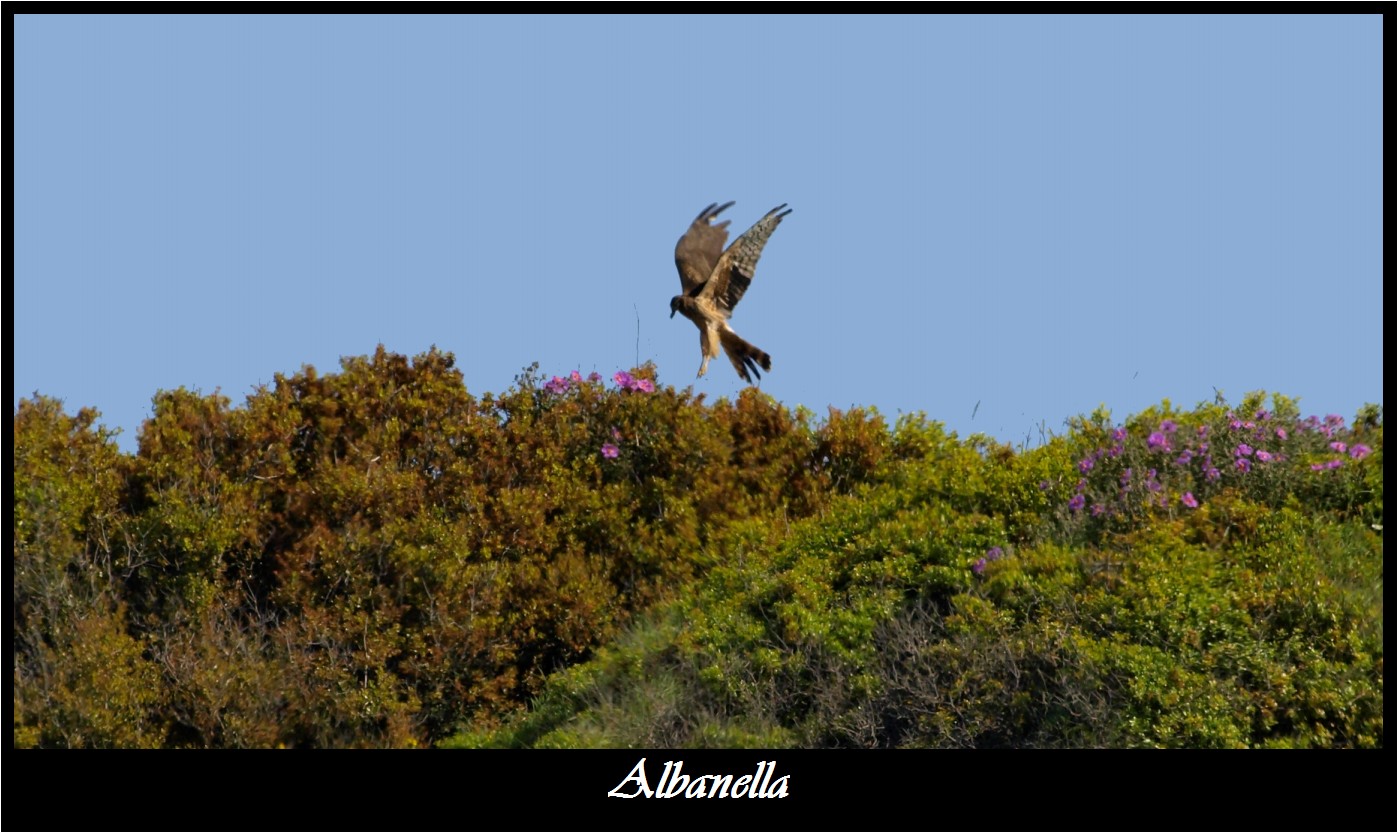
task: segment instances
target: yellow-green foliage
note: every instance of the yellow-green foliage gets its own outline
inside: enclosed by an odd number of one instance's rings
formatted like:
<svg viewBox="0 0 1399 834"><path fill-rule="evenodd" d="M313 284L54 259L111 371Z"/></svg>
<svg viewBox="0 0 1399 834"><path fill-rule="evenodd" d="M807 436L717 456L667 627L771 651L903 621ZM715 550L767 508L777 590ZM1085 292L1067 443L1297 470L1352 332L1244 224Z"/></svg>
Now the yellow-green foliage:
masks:
<svg viewBox="0 0 1399 834"><path fill-rule="evenodd" d="M705 545L712 566L675 601L633 628L652 636L640 651L631 637L550 682L530 713L492 732L475 731L454 738L455 744L671 746L754 743L808 746L1378 746L1382 737L1383 437L1377 412L1367 409L1355 423L1302 419L1284 397L1266 412L1256 395L1234 410L1214 403L1186 413L1163 406L1114 427L1104 411L1072 423L1070 434L1021 453L979 437L960 442L916 418L896 426L892 452L865 485L779 536L746 523Z"/></svg>

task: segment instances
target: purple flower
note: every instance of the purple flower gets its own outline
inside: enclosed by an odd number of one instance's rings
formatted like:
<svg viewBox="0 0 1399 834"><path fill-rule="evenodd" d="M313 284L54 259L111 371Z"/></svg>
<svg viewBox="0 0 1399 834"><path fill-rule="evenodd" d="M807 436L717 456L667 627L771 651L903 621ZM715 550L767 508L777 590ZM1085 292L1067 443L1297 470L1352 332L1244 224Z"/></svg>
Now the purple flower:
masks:
<svg viewBox="0 0 1399 834"><path fill-rule="evenodd" d="M598 372L594 371L589 374L587 378L589 382L593 382L595 383L601 381L602 377Z"/></svg>
<svg viewBox="0 0 1399 834"><path fill-rule="evenodd" d="M1267 410L1260 410L1255 413L1255 418L1259 420L1265 420L1270 419L1271 415Z"/></svg>
<svg viewBox="0 0 1399 834"><path fill-rule="evenodd" d="M1280 427L1275 430L1276 436L1281 440L1288 440L1288 433L1286 429Z"/></svg>
<svg viewBox="0 0 1399 834"><path fill-rule="evenodd" d="M1125 440L1127 433L1124 428L1119 427L1112 430L1111 435L1113 440L1119 442Z"/></svg>
<svg viewBox="0 0 1399 834"><path fill-rule="evenodd" d="M612 427L610 430L610 434L614 440L621 440L621 434L620 430L616 427Z"/></svg>
<svg viewBox="0 0 1399 834"><path fill-rule="evenodd" d="M1243 428L1250 429L1255 428L1255 423L1251 421L1246 421L1242 424Z"/></svg>
<svg viewBox="0 0 1399 834"><path fill-rule="evenodd" d="M1251 471L1251 462L1246 458L1241 458L1235 459L1235 465L1238 470L1246 473Z"/></svg>
<svg viewBox="0 0 1399 834"><path fill-rule="evenodd" d="M1147 487L1149 491L1154 493L1162 491L1162 485L1154 479L1147 482Z"/></svg>
<svg viewBox="0 0 1399 834"><path fill-rule="evenodd" d="M1343 465L1343 461L1340 459L1333 459L1328 461L1325 465L1326 469L1335 469L1339 468Z"/></svg>
<svg viewBox="0 0 1399 834"><path fill-rule="evenodd" d="M604 443L601 448L601 453L604 458L610 459L614 459L618 457L620 450L615 444L608 442L610 443Z"/></svg>
<svg viewBox="0 0 1399 834"><path fill-rule="evenodd" d="M1051 487L1051 483L1047 480L1041 480L1038 486L1041 491L1048 491Z"/></svg>
<svg viewBox="0 0 1399 834"><path fill-rule="evenodd" d="M1345 453L1347 450L1347 444L1340 441L1334 441L1328 445L1331 449L1339 453Z"/></svg>
<svg viewBox="0 0 1399 834"><path fill-rule="evenodd" d="M573 383L582 383L582 376L578 370L575 370L570 373L569 378Z"/></svg>
<svg viewBox="0 0 1399 834"><path fill-rule="evenodd" d="M1212 466L1209 466L1205 471L1206 480L1211 482L1219 480L1221 476L1220 470Z"/></svg>
<svg viewBox="0 0 1399 834"><path fill-rule="evenodd" d="M1185 449L1176 460L1176 463L1180 465L1188 465L1193 458L1194 452L1189 449Z"/></svg>
<svg viewBox="0 0 1399 834"><path fill-rule="evenodd" d="M1262 449L1256 451L1256 456L1259 461L1266 462L1272 461L1275 458L1272 454Z"/></svg>
<svg viewBox="0 0 1399 834"><path fill-rule="evenodd" d="M1345 422L1342 416L1335 414L1330 414L1326 416L1325 421L1328 426L1335 428L1343 427Z"/></svg>
<svg viewBox="0 0 1399 834"><path fill-rule="evenodd" d="M1147 443L1149 449L1156 449L1160 448L1169 449L1168 441L1164 434L1158 431L1150 434L1148 438Z"/></svg>
<svg viewBox="0 0 1399 834"><path fill-rule="evenodd" d="M1361 459L1370 454L1372 450L1367 446L1363 444L1355 444L1350 449L1350 456L1354 459Z"/></svg>
<svg viewBox="0 0 1399 834"><path fill-rule="evenodd" d="M1198 500L1194 497L1192 493L1187 491L1181 497L1182 503L1191 508L1197 508L1199 504Z"/></svg>
<svg viewBox="0 0 1399 834"><path fill-rule="evenodd" d="M1124 449L1123 445L1121 443L1117 443L1109 449L1107 453L1109 457L1115 457L1119 456L1123 453Z"/></svg>
<svg viewBox="0 0 1399 834"><path fill-rule="evenodd" d="M1238 429L1242 428L1244 424L1236 418L1230 420L1229 424L1232 429Z"/></svg>
<svg viewBox="0 0 1399 834"><path fill-rule="evenodd" d="M973 564L972 569L975 573L979 575L983 573L986 567L987 562L987 558L980 558Z"/></svg>
<svg viewBox="0 0 1399 834"><path fill-rule="evenodd" d="M986 554L986 559L989 561L994 561L1003 557L1004 553L1002 548L998 546L994 546L988 550Z"/></svg>
<svg viewBox="0 0 1399 834"><path fill-rule="evenodd" d="M1169 434L1176 432L1178 427L1176 421L1167 418L1160 423L1160 431Z"/></svg>
<svg viewBox="0 0 1399 834"><path fill-rule="evenodd" d="M630 373L626 371L618 371L613 378L617 385L623 388L630 388L633 383L634 379Z"/></svg>
<svg viewBox="0 0 1399 834"><path fill-rule="evenodd" d="M1236 448L1235 452L1237 457L1246 457L1253 454L1253 449L1246 444L1240 443Z"/></svg>
<svg viewBox="0 0 1399 834"><path fill-rule="evenodd" d="M1107 511L1104 505L1100 503L1093 503L1090 508L1090 513L1094 518L1102 515Z"/></svg>
<svg viewBox="0 0 1399 834"><path fill-rule="evenodd" d="M1086 479L1079 479L1075 487L1075 492L1081 493L1086 489L1087 483Z"/></svg>
<svg viewBox="0 0 1399 834"><path fill-rule="evenodd" d="M1067 503L1070 509L1075 512L1082 510L1085 505L1086 501L1082 494L1077 494Z"/></svg>
<svg viewBox="0 0 1399 834"><path fill-rule="evenodd" d="M1325 463L1315 463L1310 466L1312 471L1322 471L1328 468Z"/></svg>
<svg viewBox="0 0 1399 834"><path fill-rule="evenodd" d="M1132 469L1129 467L1124 470L1119 479L1121 486L1127 486L1132 478Z"/></svg>
<svg viewBox="0 0 1399 834"><path fill-rule="evenodd" d="M652 393L655 389L654 383L649 379L643 379L634 380L633 390L637 390L646 393Z"/></svg>
<svg viewBox="0 0 1399 834"><path fill-rule="evenodd" d="M569 380L558 376L553 376L543 387L546 392L550 394L557 395L567 392L570 386Z"/></svg>
<svg viewBox="0 0 1399 834"><path fill-rule="evenodd" d="M1197 436L1202 438L1207 435L1209 430L1209 426L1203 424L1197 427Z"/></svg>
<svg viewBox="0 0 1399 834"><path fill-rule="evenodd" d="M1077 465L1080 472L1086 474L1094 468L1095 464L1094 460L1091 458L1086 458L1079 461Z"/></svg>

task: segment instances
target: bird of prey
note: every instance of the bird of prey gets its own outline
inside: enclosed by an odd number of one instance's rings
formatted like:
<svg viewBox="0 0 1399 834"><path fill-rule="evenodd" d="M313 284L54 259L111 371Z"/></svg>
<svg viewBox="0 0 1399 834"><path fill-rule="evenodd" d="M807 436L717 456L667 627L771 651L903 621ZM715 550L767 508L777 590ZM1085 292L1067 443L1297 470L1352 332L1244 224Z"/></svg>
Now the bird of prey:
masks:
<svg viewBox="0 0 1399 834"><path fill-rule="evenodd" d="M727 323L733 310L751 283L758 260L767 241L784 217L792 211L784 203L771 210L725 250L729 220L711 223L719 214L733 205L732 201L721 205L711 204L698 215L676 245L675 259L682 285L682 294L670 299L671 318L679 311L699 328L703 359L696 378L705 376L710 359L717 358L722 347L742 380L751 384L754 377L762 378L757 368L771 370L771 356L739 337Z"/></svg>

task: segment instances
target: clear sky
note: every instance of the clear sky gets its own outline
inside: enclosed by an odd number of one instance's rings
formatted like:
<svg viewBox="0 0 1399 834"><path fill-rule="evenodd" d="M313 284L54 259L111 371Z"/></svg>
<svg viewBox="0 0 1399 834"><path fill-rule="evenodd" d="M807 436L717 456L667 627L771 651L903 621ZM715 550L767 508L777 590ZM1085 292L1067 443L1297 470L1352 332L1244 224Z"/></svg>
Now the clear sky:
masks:
<svg viewBox="0 0 1399 834"><path fill-rule="evenodd" d="M774 235L731 325L774 358L761 387L788 406L874 405L889 417L919 409L962 434L979 431L1017 442L1105 403L1119 418L1166 398L1183 405L1263 388L1301 398L1304 413L1343 413L1383 400L1382 25L1380 16L524 17L17 15L14 24L14 401L35 391L100 410L130 450L156 390L182 386L242 399L276 372L336 371L341 355L452 350L473 393L504 390L531 361L547 373L612 371L654 359L662 382L732 397L743 385L722 357L698 383L698 331L667 307L680 285L672 261L675 239L706 203L728 201L736 233L781 202L795 209Z"/></svg>

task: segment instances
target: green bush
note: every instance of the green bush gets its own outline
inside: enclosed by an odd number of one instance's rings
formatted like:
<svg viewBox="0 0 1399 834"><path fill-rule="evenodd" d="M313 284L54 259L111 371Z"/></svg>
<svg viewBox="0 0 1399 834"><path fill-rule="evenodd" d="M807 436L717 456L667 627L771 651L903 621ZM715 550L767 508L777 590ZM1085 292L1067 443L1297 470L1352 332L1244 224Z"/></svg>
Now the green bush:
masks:
<svg viewBox="0 0 1399 834"><path fill-rule="evenodd" d="M893 449L868 483L782 535L739 524L706 545L712 566L676 603L634 627L652 636L623 657L606 650L547 685L532 712L491 732L459 735L457 744L728 745L745 738L798 746L1052 746L1379 746L1383 728L1382 430L1373 410L1348 427L1336 418L1301 420L1285 398L1265 413L1256 394L1235 410L1213 403L1185 413L1163 405L1115 427L1103 411L1072 423L1068 435L1020 453L978 436L962 442L916 417L895 427Z"/></svg>

